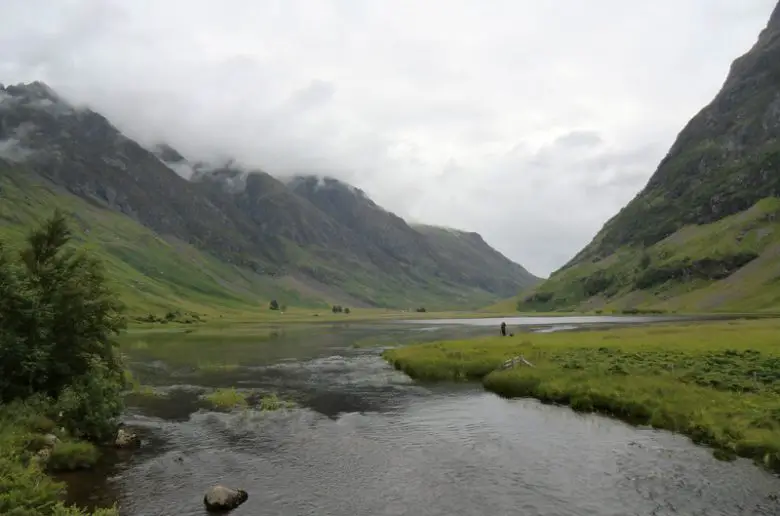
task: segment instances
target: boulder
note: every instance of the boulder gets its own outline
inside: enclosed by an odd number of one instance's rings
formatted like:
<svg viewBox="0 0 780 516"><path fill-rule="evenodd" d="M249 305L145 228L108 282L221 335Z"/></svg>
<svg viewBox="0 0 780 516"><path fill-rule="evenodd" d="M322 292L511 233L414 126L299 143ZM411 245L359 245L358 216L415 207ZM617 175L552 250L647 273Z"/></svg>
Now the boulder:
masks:
<svg viewBox="0 0 780 516"><path fill-rule="evenodd" d="M246 491L239 489L233 489L220 485L215 485L207 491L204 497L204 503L208 511L213 512L220 512L232 510L242 504L248 499L248 495Z"/></svg>
<svg viewBox="0 0 780 516"><path fill-rule="evenodd" d="M117 433L114 444L118 448L124 448L137 447L141 444L140 439L136 434L129 431L123 428L120 428Z"/></svg>
<svg viewBox="0 0 780 516"><path fill-rule="evenodd" d="M46 446L51 448L52 447L57 444L60 440L59 439L56 435L52 434L48 434L44 435L43 440Z"/></svg>

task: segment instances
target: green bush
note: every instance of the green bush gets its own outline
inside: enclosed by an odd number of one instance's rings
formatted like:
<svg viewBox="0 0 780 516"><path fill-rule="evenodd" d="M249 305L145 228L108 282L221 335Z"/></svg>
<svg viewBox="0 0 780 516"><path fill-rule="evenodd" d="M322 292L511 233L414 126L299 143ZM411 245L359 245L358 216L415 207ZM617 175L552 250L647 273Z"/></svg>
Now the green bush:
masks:
<svg viewBox="0 0 780 516"><path fill-rule="evenodd" d="M111 338L124 327L125 321L121 314L122 307L107 286L101 264L85 253L67 247L71 234L61 213L57 213L43 225L29 235L26 246L18 254L18 260L13 261L0 246L0 402L22 399L39 392L56 398L73 379L88 373L95 358L101 361L111 370L122 371L115 350L116 342Z"/></svg>
<svg viewBox="0 0 780 516"><path fill-rule="evenodd" d="M116 427L117 419L123 410L122 397L123 379L122 374L110 369L100 361L94 360L88 373L76 378L63 391L55 403L54 408L61 422L74 437L96 440L105 441L112 438Z"/></svg>
<svg viewBox="0 0 780 516"><path fill-rule="evenodd" d="M93 444L86 442L62 442L56 444L52 449L48 464L49 469L53 471L68 471L80 469L86 469L94 466L98 458L98 451Z"/></svg>
<svg viewBox="0 0 780 516"><path fill-rule="evenodd" d="M23 249L14 256L0 244L0 514L11 516L75 516L88 514L76 508L67 507L61 502L64 486L45 475L36 452L52 445L43 434L53 433L63 440L52 447L46 464L53 470L89 467L97 462L98 452L93 444L66 440L70 438L105 439L112 436L115 420L120 413L123 370L114 339L125 324L121 305L107 286L101 263L70 245L71 234L61 213L55 212L54 216L29 235ZM116 510L99 510L93 514L104 516L117 514Z"/></svg>

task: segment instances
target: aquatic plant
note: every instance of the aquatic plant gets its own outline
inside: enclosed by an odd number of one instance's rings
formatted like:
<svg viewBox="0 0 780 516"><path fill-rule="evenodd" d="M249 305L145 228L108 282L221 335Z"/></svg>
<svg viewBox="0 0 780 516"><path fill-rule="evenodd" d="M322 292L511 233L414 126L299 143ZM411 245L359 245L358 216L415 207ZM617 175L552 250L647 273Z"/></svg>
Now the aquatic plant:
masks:
<svg viewBox="0 0 780 516"><path fill-rule="evenodd" d="M217 389L211 393L207 394L205 398L210 404L216 408L229 409L238 407L241 408L248 406L247 398L245 394L240 392L233 387L229 388L223 388Z"/></svg>

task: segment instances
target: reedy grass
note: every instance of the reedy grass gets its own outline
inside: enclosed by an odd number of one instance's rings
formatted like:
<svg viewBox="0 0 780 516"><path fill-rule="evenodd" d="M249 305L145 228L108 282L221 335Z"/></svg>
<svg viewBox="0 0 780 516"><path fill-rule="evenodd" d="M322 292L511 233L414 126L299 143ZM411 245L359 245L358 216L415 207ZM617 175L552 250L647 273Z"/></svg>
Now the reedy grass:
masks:
<svg viewBox="0 0 780 516"><path fill-rule="evenodd" d="M772 319L752 321L693 322L593 331L536 334L432 343L387 350L383 356L397 368L418 380L481 380L487 389L504 397L533 397L546 402L569 405L575 410L600 412L632 422L683 433L697 442L715 447L718 457L744 456L780 472L780 320ZM521 366L503 371L495 370L504 360L521 354L536 367Z"/></svg>
<svg viewBox="0 0 780 516"><path fill-rule="evenodd" d="M221 409L244 408L248 406L247 396L233 387L229 388L220 388L206 395L205 398L213 407Z"/></svg>
<svg viewBox="0 0 780 516"><path fill-rule="evenodd" d="M48 476L45 471L67 469L91 465L97 460L97 450L91 444L69 440L68 436L57 429L55 422L42 414L43 407L30 403L16 403L0 405L0 514L11 516L118 516L116 508L98 509L91 512L65 505L62 501L65 491L65 485ZM47 446L46 433L53 433L62 440L52 447L48 461L38 460L37 452Z"/></svg>
<svg viewBox="0 0 780 516"><path fill-rule="evenodd" d="M278 397L276 393L267 393L263 394L258 398L247 392L240 391L233 387L228 388L220 388L204 396L206 400L213 407L218 409L229 410L236 408L243 409L249 408L250 404L255 405L262 411L274 411L289 408L293 408L297 405L293 401L284 400Z"/></svg>

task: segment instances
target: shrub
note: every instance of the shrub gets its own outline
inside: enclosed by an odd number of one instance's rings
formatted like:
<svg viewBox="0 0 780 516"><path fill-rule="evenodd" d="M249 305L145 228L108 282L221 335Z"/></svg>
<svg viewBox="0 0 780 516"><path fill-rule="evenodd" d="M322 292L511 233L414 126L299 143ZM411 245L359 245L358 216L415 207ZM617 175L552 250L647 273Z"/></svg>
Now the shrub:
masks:
<svg viewBox="0 0 780 516"><path fill-rule="evenodd" d="M66 387L55 403L54 408L61 422L74 437L105 441L112 438L116 425L116 420L121 413L123 408L121 393L124 385L122 374L113 371L100 361L95 360L87 374L74 379L72 383Z"/></svg>
<svg viewBox="0 0 780 516"><path fill-rule="evenodd" d="M48 464L49 469L53 471L70 471L80 469L85 469L94 466L98 458L98 451L93 444L85 442L59 442L52 449Z"/></svg>
<svg viewBox="0 0 780 516"><path fill-rule="evenodd" d="M58 396L73 378L86 374L92 366L93 358L99 358L110 370L121 370L114 349L117 343L111 338L124 327L125 321L121 314L121 305L107 287L101 264L86 254L66 247L70 239L70 232L62 215L58 213L27 237L27 246L19 253L19 260L15 263L0 248L0 403L25 398L36 393L44 393L52 397Z"/></svg>

